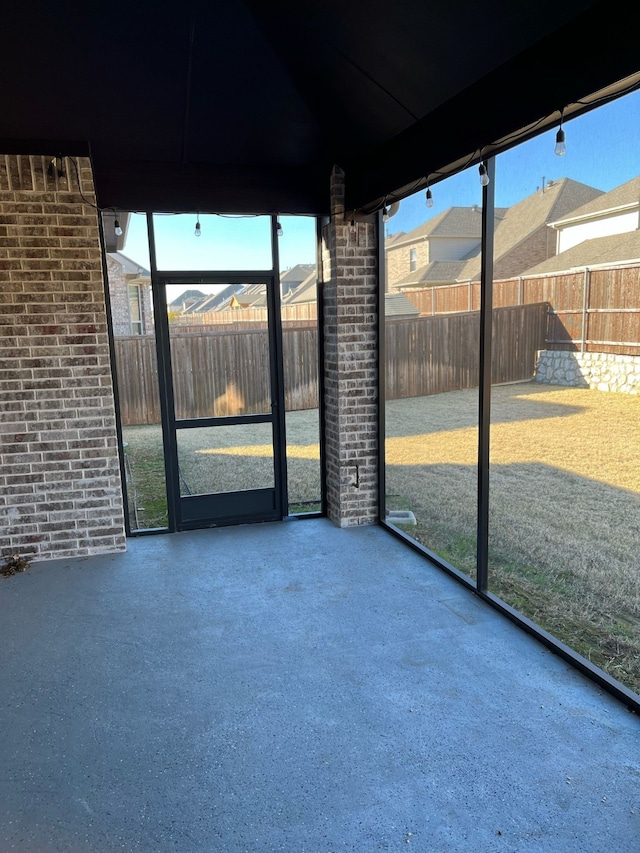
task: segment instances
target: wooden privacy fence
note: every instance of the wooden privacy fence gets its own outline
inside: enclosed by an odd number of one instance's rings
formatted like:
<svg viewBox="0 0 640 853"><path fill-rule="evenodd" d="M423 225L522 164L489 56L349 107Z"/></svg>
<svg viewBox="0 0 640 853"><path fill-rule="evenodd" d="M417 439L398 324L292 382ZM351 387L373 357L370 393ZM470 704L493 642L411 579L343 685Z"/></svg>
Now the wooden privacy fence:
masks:
<svg viewBox="0 0 640 853"><path fill-rule="evenodd" d="M493 281L493 308L547 302L551 308L551 318L548 331L547 348L636 355L640 354L640 266L636 264L602 268L586 268L578 271ZM449 285L404 290L405 294L424 316L480 310L480 282L465 282Z"/></svg>
<svg viewBox="0 0 640 853"><path fill-rule="evenodd" d="M171 350L176 417L191 418L255 413L270 411L268 331L264 327L252 330L228 331L204 334L171 335ZM123 425L139 425L161 422L155 340L152 336L115 338L115 353L121 416ZM317 328L283 329L283 364L285 383L285 403L287 410L314 408L318 405L318 345Z"/></svg>
<svg viewBox="0 0 640 853"><path fill-rule="evenodd" d="M386 399L420 396L478 386L479 364L480 315L478 311L386 322ZM530 379L534 375L537 350L544 348L548 314L548 303L494 309L493 314L492 355L492 382L499 383Z"/></svg>
<svg viewBox="0 0 640 853"><path fill-rule="evenodd" d="M197 333L204 327L221 327L227 326L236 330L239 324L243 324L245 328L249 325L258 322L267 322L267 311L266 307L253 308L249 307L177 315L175 322L187 332ZM283 325L287 323L305 324L311 322L317 325L317 304L315 300L308 303L280 304L280 314Z"/></svg>
<svg viewBox="0 0 640 853"><path fill-rule="evenodd" d="M266 329L208 334L173 335L171 340L176 414L180 419L268 411L271 403L268 380L268 339ZM479 312L386 321L385 355L388 399L418 396L478 386ZM547 303L495 309L494 313L492 374L494 383L530 379L534 374L536 350L543 349L547 319ZM121 416L124 425L159 423L160 415L154 338L150 337L117 338L115 342ZM286 407L288 411L318 407L318 328L299 328L283 330L283 353Z"/></svg>

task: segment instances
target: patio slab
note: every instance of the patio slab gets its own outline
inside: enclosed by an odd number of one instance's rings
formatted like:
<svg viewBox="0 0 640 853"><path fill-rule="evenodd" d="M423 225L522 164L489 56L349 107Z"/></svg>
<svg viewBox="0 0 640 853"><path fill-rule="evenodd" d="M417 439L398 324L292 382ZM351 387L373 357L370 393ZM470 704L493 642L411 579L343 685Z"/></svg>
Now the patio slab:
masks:
<svg viewBox="0 0 640 853"><path fill-rule="evenodd" d="M339 529L323 518L133 538L124 554L34 564L26 573L0 581L0 851L86 853L120 851L279 851L317 853L340 851L576 851L622 853L640 849L640 720L610 696L382 528Z"/></svg>

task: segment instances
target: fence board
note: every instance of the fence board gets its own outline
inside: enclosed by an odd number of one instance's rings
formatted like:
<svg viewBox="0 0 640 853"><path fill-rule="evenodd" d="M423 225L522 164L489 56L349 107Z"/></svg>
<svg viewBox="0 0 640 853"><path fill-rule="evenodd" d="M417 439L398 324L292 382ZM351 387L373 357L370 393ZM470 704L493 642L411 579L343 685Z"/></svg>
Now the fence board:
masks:
<svg viewBox="0 0 640 853"><path fill-rule="evenodd" d="M636 343L640 341L640 265L629 265L494 281L493 286L493 304L495 308L517 304L549 303L553 313L550 318L547 339L549 347L590 352L606 352L635 355L639 352ZM447 312L467 312L471 303L472 310L479 309L480 291L479 281L404 290L405 294L420 311L422 316L432 316ZM607 311L606 320L595 314L599 311Z"/></svg>
<svg viewBox="0 0 640 853"><path fill-rule="evenodd" d="M386 399L420 396L478 386L479 312L460 313L386 322ZM544 348L548 308L546 303L495 309L493 313L492 382L499 383L529 379L534 375L536 351Z"/></svg>

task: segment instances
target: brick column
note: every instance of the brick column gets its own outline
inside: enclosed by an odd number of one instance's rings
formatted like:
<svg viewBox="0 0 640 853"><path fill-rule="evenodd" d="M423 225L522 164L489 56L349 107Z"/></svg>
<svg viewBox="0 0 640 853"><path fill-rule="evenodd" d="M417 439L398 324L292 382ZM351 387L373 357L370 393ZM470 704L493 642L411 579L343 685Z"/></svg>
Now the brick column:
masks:
<svg viewBox="0 0 640 853"><path fill-rule="evenodd" d="M38 559L77 556L125 549L124 526L98 222L90 163L87 159L51 161L51 157L0 155L0 557L17 554Z"/></svg>
<svg viewBox="0 0 640 853"><path fill-rule="evenodd" d="M331 221L323 228L323 244L320 274L322 282L324 311L325 411L327 506L329 518L342 527L373 523L378 519L377 439L378 397L378 342L377 321L378 281L377 228L375 220L357 222L353 227L344 217L344 174L335 167L331 177Z"/></svg>

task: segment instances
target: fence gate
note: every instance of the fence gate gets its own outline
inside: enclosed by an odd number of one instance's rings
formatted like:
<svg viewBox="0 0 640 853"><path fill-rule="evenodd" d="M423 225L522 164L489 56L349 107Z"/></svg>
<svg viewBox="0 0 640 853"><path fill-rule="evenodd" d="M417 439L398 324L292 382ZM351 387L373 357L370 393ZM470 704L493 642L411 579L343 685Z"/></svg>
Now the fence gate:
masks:
<svg viewBox="0 0 640 853"><path fill-rule="evenodd" d="M163 400L167 486L171 527L182 529L281 519L287 506L281 332L278 286L276 276L252 273L194 274L173 273L156 277L154 283L157 324L160 335L159 358L161 396ZM267 308L267 322L259 323L251 332L220 329L201 335L186 334L170 311L171 296L177 284L183 289L233 292L235 285L243 285L243 298L253 305ZM246 358L246 347L251 347L251 358Z"/></svg>

